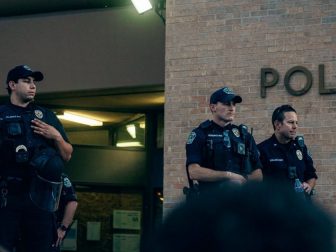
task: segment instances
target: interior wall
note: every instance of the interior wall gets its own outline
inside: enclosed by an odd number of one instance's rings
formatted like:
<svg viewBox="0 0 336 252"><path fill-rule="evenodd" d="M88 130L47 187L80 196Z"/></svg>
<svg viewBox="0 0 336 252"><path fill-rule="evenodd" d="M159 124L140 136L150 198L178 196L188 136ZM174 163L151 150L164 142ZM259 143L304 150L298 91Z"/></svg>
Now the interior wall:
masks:
<svg viewBox="0 0 336 252"><path fill-rule="evenodd" d="M97 184L102 184L116 186L130 186L141 187L146 185L146 155L145 150L130 150L116 149L101 147L92 147L75 145L73 154L71 159L66 166L66 172L74 182Z"/></svg>
<svg viewBox="0 0 336 252"><path fill-rule="evenodd" d="M131 234L141 236L141 232L143 228L142 222L141 225L140 230L116 229L113 227L113 223L114 215L113 217L114 210L139 211L141 220L142 220L143 208L143 197L142 192L122 192L124 191L116 192L111 191L99 192L95 192L90 189L90 192L78 190L77 194L79 203L77 212L74 219L78 221L77 228L77 251L85 252L100 251L104 252L113 251L113 246L117 247L119 245L113 243L114 235L120 234L124 235ZM100 237L96 240L89 240L87 236L88 230L88 222L96 222L100 223Z"/></svg>
<svg viewBox="0 0 336 252"><path fill-rule="evenodd" d="M133 6L105 9L59 13L49 13L45 15L39 15L5 18L0 19L1 42L0 47L0 79L4 88L0 88L0 95L6 95L5 82L8 71L16 65L25 64L44 73L46 79L38 87L38 93L75 90L83 90L120 87L142 86L164 83L164 42L165 26L159 17L153 10L139 16Z"/></svg>
<svg viewBox="0 0 336 252"><path fill-rule="evenodd" d="M314 199L318 200L329 210L336 214L336 175L335 171L336 155L336 96L335 92L336 84L335 72L336 42L335 32L336 26L336 1L265 1L230 0L214 1L210 0L200 1L173 1L167 0L166 36L165 129L164 166L164 207L165 211L177 205L184 197L181 190L187 183L185 164L185 146L187 137L192 129L211 116L208 106L211 93L225 85L230 87L243 98L243 102L237 106L236 124L245 123L249 128L253 127L255 139L258 143L272 135L271 117L273 110L281 104L292 104L298 113L299 123L299 134L304 134L305 141L313 157L319 178L317 182L317 193ZM304 95L294 96L287 91L284 84L284 78L288 70L296 66L304 66L312 75L312 86ZM275 68L280 76L277 85L267 89L266 98L261 97L261 68ZM320 77L319 64L325 64L325 88L335 90L330 94L321 94L319 90ZM300 72L290 80L293 89L302 90L308 79Z"/></svg>

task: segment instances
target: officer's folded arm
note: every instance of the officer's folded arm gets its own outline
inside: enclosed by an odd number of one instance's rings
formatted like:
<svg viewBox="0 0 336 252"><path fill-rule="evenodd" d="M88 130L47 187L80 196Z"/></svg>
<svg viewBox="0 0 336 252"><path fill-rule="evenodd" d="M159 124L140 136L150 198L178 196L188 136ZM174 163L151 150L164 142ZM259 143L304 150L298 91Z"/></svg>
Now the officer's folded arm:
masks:
<svg viewBox="0 0 336 252"><path fill-rule="evenodd" d="M200 165L196 163L193 163L188 165L188 170L190 178L190 179L200 181L209 182L220 181L226 179L228 179L242 182L242 183L246 181L246 179L242 176L236 173L235 173L228 171L219 171L200 166Z"/></svg>
<svg viewBox="0 0 336 252"><path fill-rule="evenodd" d="M63 160L67 162L71 159L71 155L73 150L72 145L64 140L63 136L61 134L54 126L50 125L47 123L37 119L33 119L31 127L34 129L34 133L38 134L47 139L49 139L53 140Z"/></svg>
<svg viewBox="0 0 336 252"><path fill-rule="evenodd" d="M263 180L263 176L261 168L259 168L254 170L253 170L249 176L248 174L248 180L261 181Z"/></svg>
<svg viewBox="0 0 336 252"><path fill-rule="evenodd" d="M73 151L73 148L71 144L65 141L61 135L58 137L54 139L56 145L63 160L67 162L68 161L71 159L71 155Z"/></svg>

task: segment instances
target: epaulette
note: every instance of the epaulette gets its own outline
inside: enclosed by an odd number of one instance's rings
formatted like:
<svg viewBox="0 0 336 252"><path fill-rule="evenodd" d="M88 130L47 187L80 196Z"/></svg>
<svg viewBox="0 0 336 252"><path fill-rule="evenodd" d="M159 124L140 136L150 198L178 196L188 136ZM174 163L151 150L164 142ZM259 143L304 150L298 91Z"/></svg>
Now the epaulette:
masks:
<svg viewBox="0 0 336 252"><path fill-rule="evenodd" d="M211 121L209 120L207 120L203 122L199 125L200 128L205 129L211 126Z"/></svg>

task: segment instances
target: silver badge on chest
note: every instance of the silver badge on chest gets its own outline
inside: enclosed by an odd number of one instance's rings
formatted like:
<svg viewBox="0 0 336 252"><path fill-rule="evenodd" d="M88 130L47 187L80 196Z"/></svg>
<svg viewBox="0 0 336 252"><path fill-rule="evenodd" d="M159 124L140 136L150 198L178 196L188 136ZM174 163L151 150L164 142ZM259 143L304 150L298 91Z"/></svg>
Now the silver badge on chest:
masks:
<svg viewBox="0 0 336 252"><path fill-rule="evenodd" d="M301 151L300 150L296 150L296 154L298 159L301 160L303 159L303 155Z"/></svg>
<svg viewBox="0 0 336 252"><path fill-rule="evenodd" d="M39 119L42 119L43 117L43 112L40 110L35 110L34 112L35 116Z"/></svg>

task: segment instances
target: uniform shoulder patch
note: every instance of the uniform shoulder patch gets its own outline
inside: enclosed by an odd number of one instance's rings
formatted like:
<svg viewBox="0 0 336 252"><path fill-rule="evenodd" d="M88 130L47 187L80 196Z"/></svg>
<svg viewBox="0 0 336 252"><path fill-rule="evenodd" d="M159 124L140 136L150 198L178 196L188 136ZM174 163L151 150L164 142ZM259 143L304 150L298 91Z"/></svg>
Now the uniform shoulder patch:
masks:
<svg viewBox="0 0 336 252"><path fill-rule="evenodd" d="M189 135L187 140L187 144L192 144L197 135L196 134L193 130Z"/></svg>
<svg viewBox="0 0 336 252"><path fill-rule="evenodd" d="M69 178L65 177L63 180L63 185L68 188L72 186L71 181L70 182Z"/></svg>

